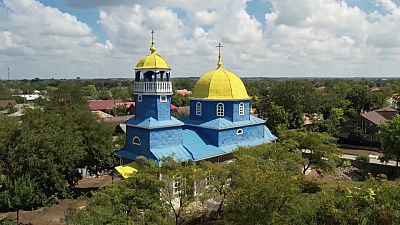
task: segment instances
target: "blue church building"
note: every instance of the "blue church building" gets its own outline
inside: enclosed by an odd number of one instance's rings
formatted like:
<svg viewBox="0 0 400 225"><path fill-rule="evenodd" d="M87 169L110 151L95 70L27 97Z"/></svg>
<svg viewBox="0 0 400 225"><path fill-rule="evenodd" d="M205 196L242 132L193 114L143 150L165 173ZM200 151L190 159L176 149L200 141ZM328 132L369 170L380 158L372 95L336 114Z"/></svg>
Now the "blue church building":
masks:
<svg viewBox="0 0 400 225"><path fill-rule="evenodd" d="M150 54L139 60L135 68L134 99L136 106L135 116L126 122L126 144L117 154L121 160L122 165L133 161L140 155L159 163L164 157L171 157L178 161L198 161L202 160L223 161L232 157L232 153L240 146L252 146L272 142L277 139L265 125L265 121L252 115L250 111L250 98L242 81L238 76L222 67L221 54L218 55L217 69L206 73L196 82L190 102L190 115L186 118L179 120L173 117L170 112L171 98L173 93L171 79L171 69L168 63L157 53L154 41L151 43Z"/></svg>

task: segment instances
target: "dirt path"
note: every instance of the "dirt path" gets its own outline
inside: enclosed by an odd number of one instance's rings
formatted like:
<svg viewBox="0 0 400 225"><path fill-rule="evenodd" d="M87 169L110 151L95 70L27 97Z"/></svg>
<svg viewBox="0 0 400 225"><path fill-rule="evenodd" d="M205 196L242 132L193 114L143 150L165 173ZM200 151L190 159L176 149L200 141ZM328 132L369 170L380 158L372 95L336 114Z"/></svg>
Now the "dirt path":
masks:
<svg viewBox="0 0 400 225"><path fill-rule="evenodd" d="M19 215L20 217L20 222L25 223L30 223L34 225L66 225L63 221L70 205L74 200L68 199L61 199L58 203L48 207L44 207L36 210L30 211L20 211ZM111 177L107 175L103 176L97 177L89 177L82 180L78 183L77 187L84 189L91 189L103 187L111 184ZM7 218L14 219L16 218L16 212L8 212L6 213L0 213L0 220ZM82 202L77 202L77 207L85 205L85 201L80 201Z"/></svg>
<svg viewBox="0 0 400 225"><path fill-rule="evenodd" d="M351 155L357 155L355 156L362 155L374 155L383 156L383 153L374 151L363 150L355 149L350 149L342 148L343 153Z"/></svg>
<svg viewBox="0 0 400 225"><path fill-rule="evenodd" d="M49 207L44 207L37 210L31 211L21 211L19 214L20 218L20 222L25 223L30 223L34 225L65 225L62 221L68 208L72 201L68 199L64 199L60 200L58 204L53 205ZM0 214L0 219L3 219L7 217L11 219L16 219L16 212L9 212Z"/></svg>

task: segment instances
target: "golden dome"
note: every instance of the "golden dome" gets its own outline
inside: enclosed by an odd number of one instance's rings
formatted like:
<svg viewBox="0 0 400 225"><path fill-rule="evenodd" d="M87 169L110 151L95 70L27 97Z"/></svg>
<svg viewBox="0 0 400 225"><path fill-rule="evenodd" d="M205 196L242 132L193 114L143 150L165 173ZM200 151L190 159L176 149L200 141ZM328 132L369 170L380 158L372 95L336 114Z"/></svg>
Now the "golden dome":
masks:
<svg viewBox="0 0 400 225"><path fill-rule="evenodd" d="M156 48L154 42L152 42L152 44L150 48L151 53L148 55L139 60L135 67L135 69L170 69L170 67L166 60L162 57L156 53Z"/></svg>
<svg viewBox="0 0 400 225"><path fill-rule="evenodd" d="M219 57L216 70L205 73L196 83L193 92L193 98L197 98L215 100L241 100L250 98L247 93L245 86L239 77L233 73L229 71L222 68L221 56Z"/></svg>

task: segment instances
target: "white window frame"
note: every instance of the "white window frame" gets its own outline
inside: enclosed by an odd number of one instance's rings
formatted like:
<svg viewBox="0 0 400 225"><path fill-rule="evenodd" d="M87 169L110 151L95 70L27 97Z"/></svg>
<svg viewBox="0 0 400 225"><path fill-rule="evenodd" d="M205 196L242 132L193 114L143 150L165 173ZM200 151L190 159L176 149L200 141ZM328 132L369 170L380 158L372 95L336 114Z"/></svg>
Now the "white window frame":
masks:
<svg viewBox="0 0 400 225"><path fill-rule="evenodd" d="M211 185L211 181L213 178L211 172L207 172L204 180L205 188L209 188Z"/></svg>
<svg viewBox="0 0 400 225"><path fill-rule="evenodd" d="M240 102L239 107L239 115L241 116L245 115L244 104L243 102Z"/></svg>
<svg viewBox="0 0 400 225"><path fill-rule="evenodd" d="M139 137L138 136L134 136L136 137L133 137L132 142L132 144L137 145L141 145L141 141ZM138 142L135 142L135 140L138 140Z"/></svg>
<svg viewBox="0 0 400 225"><path fill-rule="evenodd" d="M142 98L143 98L141 94L139 94L137 100L138 98L138 102L142 102Z"/></svg>
<svg viewBox="0 0 400 225"><path fill-rule="evenodd" d="M174 175L173 186L173 195L178 196L179 196L179 195L181 192L181 184L180 175L176 175L175 177ZM176 180L177 179L179 180Z"/></svg>
<svg viewBox="0 0 400 225"><path fill-rule="evenodd" d="M224 104L222 103L218 103L216 107L216 113L218 117L224 117Z"/></svg>
<svg viewBox="0 0 400 225"><path fill-rule="evenodd" d="M160 102L167 102L168 100L167 95L160 95ZM165 98L165 99L164 100L164 98Z"/></svg>
<svg viewBox="0 0 400 225"><path fill-rule="evenodd" d="M243 130L244 129L238 129L236 133L238 135L242 135L244 133Z"/></svg>
<svg viewBox="0 0 400 225"><path fill-rule="evenodd" d="M202 114L202 106L201 102L197 102L196 105L196 114L197 116L201 116Z"/></svg>

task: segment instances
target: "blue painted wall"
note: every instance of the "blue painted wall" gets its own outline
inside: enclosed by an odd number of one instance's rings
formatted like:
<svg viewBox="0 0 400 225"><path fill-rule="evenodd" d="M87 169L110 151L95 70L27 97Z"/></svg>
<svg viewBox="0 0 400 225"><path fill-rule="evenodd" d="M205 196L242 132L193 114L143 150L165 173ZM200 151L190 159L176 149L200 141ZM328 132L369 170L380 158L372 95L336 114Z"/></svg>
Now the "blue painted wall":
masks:
<svg viewBox="0 0 400 225"><path fill-rule="evenodd" d="M264 125L253 125L255 126L250 126L239 128L225 130L220 131L218 135L218 146L237 144L258 139L263 138L264 134ZM243 130L243 134L238 135L237 132L238 129L242 129Z"/></svg>
<svg viewBox="0 0 400 225"><path fill-rule="evenodd" d="M141 120L151 117L152 117L158 120L169 120L171 119L170 110L171 100L171 96L167 94L167 102L161 102L160 99L160 95L142 95L142 103L137 100L138 96L136 93L134 97L135 99L135 113L136 119Z"/></svg>
<svg viewBox="0 0 400 225"><path fill-rule="evenodd" d="M127 126L126 138L125 147L126 150L132 151L137 154L145 156L147 158L151 159L155 159L149 151L149 144L150 139L149 130L135 127ZM136 145L132 143L135 136L139 137L141 142L141 145Z"/></svg>
<svg viewBox="0 0 400 225"><path fill-rule="evenodd" d="M189 129L194 131L199 134L199 136L203 139L206 144L215 145L213 146L218 146L218 130L216 130L205 128L194 126L185 125L183 128L184 129Z"/></svg>
<svg viewBox="0 0 400 225"><path fill-rule="evenodd" d="M157 129L145 129L131 126L127 126L125 149L145 156L148 158L152 158L152 155L149 150L152 148L172 146L176 146L182 144L182 127L178 126L178 127L163 128ZM133 138L137 136L141 141L141 145L137 145L133 144Z"/></svg>
<svg viewBox="0 0 400 225"><path fill-rule="evenodd" d="M234 122L238 121L249 120L250 116L250 100L238 101L214 101L194 100L190 100L190 119L194 120L209 121L218 118L217 113L217 108L216 108L218 103L224 103L224 118ZM196 105L199 101L202 105L202 115L197 117L196 112ZM239 107L240 101L244 103L245 114L241 116L239 113Z"/></svg>
<svg viewBox="0 0 400 225"><path fill-rule="evenodd" d="M210 144L218 147L220 146L236 144L263 138L264 136L264 124L259 124L261 125L256 125L240 127L231 129L221 130L216 130L205 128L194 126L185 125L183 129L188 129L193 130L201 136L207 144ZM238 135L237 133L238 129L242 129L243 133Z"/></svg>
<svg viewBox="0 0 400 225"><path fill-rule="evenodd" d="M247 101L237 101L233 102L233 122L240 121L249 120L250 118L250 102L248 99ZM241 102L245 103L244 104L244 115L239 115L239 106Z"/></svg>
<svg viewBox="0 0 400 225"><path fill-rule="evenodd" d="M168 128L154 129L150 131L150 148L159 147L176 146L181 144L182 142L182 127L171 127L173 128Z"/></svg>

